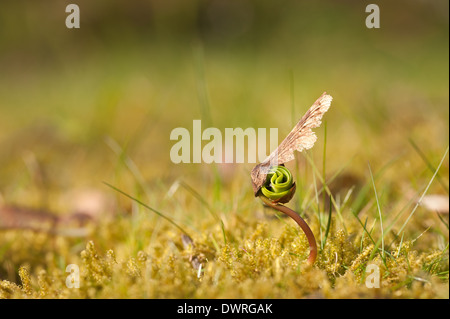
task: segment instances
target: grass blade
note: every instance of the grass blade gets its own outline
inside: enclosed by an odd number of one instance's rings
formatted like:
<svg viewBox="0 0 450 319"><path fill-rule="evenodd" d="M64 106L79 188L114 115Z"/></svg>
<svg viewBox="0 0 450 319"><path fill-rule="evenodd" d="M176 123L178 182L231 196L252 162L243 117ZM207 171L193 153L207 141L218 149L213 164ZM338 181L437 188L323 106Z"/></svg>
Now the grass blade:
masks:
<svg viewBox="0 0 450 319"><path fill-rule="evenodd" d="M310 156L306 153L305 154L305 155L308 161L313 169L314 173L320 180L324 186L323 186L331 201L342 224L345 233L348 234L348 232L341 213L340 209L335 200L329 188L324 180L321 175Z"/></svg>
<svg viewBox="0 0 450 319"><path fill-rule="evenodd" d="M441 160L430 181L426 187L420 198L417 202L414 208L410 214L405 222L397 233L397 237L401 233L406 226L409 221L417 209L432 183L435 178L447 155L449 150L449 148L448 146Z"/></svg>
<svg viewBox="0 0 450 319"><path fill-rule="evenodd" d="M102 182L106 185L114 190L131 199L158 215L166 220L185 234L189 236L189 234L180 226L171 219L155 209L151 207L134 197L130 195L110 184L106 182Z"/></svg>
<svg viewBox="0 0 450 319"><path fill-rule="evenodd" d="M223 236L225 244L227 243L225 228L224 224L222 220L215 212L206 200L193 188L184 182L180 180L180 185L188 191L192 195L203 204L214 218L216 221L220 222Z"/></svg>
<svg viewBox="0 0 450 319"><path fill-rule="evenodd" d="M321 250L323 250L325 246L329 232L331 224L332 211L332 207L331 198L330 196L329 211L328 221L327 224L323 241L321 243Z"/></svg>
<svg viewBox="0 0 450 319"><path fill-rule="evenodd" d="M410 138L409 137L409 141L412 146L425 163L430 170L431 172L435 172L436 170L434 167L414 141ZM447 185L443 182L439 174L437 174L436 177L437 180L446 191L448 195L449 193L449 189Z"/></svg>
<svg viewBox="0 0 450 319"><path fill-rule="evenodd" d="M380 205L378 196L376 188L374 179L370 165L369 163L368 165L369 169L373 187L376 201L377 203L377 207L379 215L380 221L381 234L382 256L383 260L385 260L385 253L384 238L384 234L382 217ZM377 250L377 246L373 248Z"/></svg>

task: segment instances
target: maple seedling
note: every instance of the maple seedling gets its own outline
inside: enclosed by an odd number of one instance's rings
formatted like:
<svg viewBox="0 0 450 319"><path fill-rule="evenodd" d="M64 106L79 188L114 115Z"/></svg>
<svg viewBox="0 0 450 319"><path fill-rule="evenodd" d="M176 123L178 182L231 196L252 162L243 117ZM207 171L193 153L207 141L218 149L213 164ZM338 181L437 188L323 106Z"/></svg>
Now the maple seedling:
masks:
<svg viewBox="0 0 450 319"><path fill-rule="evenodd" d="M252 184L255 197L259 197L266 205L275 209L291 217L301 228L305 234L308 240L310 251L309 256L307 260L310 265L314 264L317 256L317 244L313 233L308 225L299 214L282 204L289 202L292 198L296 190L296 186L291 173L283 164L295 158L294 151L301 151L312 148L317 138L312 129L320 126L322 116L330 108L332 97L324 92L314 103L279 146L261 163L255 166L251 172Z"/></svg>

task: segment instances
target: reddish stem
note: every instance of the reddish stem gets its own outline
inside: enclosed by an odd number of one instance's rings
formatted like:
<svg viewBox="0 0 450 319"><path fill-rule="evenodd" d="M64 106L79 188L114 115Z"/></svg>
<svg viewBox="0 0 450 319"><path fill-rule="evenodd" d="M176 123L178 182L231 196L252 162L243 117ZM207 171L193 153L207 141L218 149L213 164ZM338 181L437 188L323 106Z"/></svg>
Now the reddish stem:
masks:
<svg viewBox="0 0 450 319"><path fill-rule="evenodd" d="M293 219L301 228L305 234L308 240L309 244L310 252L309 256L307 260L310 265L313 265L316 259L317 255L317 246L314 234L308 225L301 216L291 209L283 205L272 202L271 200L264 196L259 196L262 201L269 206L287 215Z"/></svg>

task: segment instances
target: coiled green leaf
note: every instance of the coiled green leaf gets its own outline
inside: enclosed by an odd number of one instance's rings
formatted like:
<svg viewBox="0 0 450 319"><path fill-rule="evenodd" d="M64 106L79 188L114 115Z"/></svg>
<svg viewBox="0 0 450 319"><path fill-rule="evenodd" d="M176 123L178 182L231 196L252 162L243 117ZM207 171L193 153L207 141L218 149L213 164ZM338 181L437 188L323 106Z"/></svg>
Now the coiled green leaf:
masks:
<svg viewBox="0 0 450 319"><path fill-rule="evenodd" d="M263 195L272 201L275 202L287 203L293 196L295 192L296 187L291 173L285 166L276 166L271 168L267 176L266 182L261 189Z"/></svg>

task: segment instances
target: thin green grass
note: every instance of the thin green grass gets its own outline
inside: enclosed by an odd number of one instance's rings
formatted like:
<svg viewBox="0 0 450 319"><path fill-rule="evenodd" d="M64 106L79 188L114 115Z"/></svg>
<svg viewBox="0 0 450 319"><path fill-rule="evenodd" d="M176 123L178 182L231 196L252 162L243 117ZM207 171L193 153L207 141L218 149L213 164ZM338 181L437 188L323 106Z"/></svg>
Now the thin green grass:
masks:
<svg viewBox="0 0 450 319"><path fill-rule="evenodd" d="M326 192L330 198L331 201L342 224L342 226L346 233L348 232L342 215L340 209L335 200L334 197L329 188L326 184L323 178L314 163L311 157L306 152L305 155L309 163L313 169L314 173L320 180L320 181L323 185Z"/></svg>
<svg viewBox="0 0 450 319"><path fill-rule="evenodd" d="M402 232L412 217L419 206L423 198L428 191L433 181L437 175L444 161L447 156L449 150L448 146L441 160L432 177L426 187L410 214L405 221L398 231L397 236Z"/></svg>
<svg viewBox="0 0 450 319"><path fill-rule="evenodd" d="M442 217L440 213L436 212L436 214L440 221L444 224L447 229L448 230L449 230L449 226L448 222L445 221L443 217Z"/></svg>
<svg viewBox="0 0 450 319"><path fill-rule="evenodd" d="M290 84L291 106L291 125L293 128L296 124L298 119L297 118L296 110L295 105L295 79L294 72L291 68L290 73ZM298 154L295 154L295 169L294 173L296 177L296 181L298 189L303 189L302 179L300 177L300 171ZM297 192L296 211L300 211L300 207L302 207L303 198L303 194L301 192Z"/></svg>
<svg viewBox="0 0 450 319"><path fill-rule="evenodd" d="M328 219L327 223L323 240L321 240L321 250L323 250L326 244L327 239L330 231L331 226L332 214L332 206L331 199L330 197L329 208Z"/></svg>
<svg viewBox="0 0 450 319"><path fill-rule="evenodd" d="M139 168L133 160L128 156L126 147L122 148L115 140L110 137L106 137L105 142L116 155L118 161L116 166L117 168L123 165L129 170L136 182L139 187L144 193L148 195L149 193L147 184Z"/></svg>
<svg viewBox="0 0 450 319"><path fill-rule="evenodd" d="M189 186L186 182L182 181L179 181L180 185L187 190L187 191L204 205L216 221L220 223L220 225L222 232L223 239L225 244L227 243L227 239L226 232L223 220L219 217L217 213L213 210L210 204L205 200L203 196L202 196L193 188Z"/></svg>
<svg viewBox="0 0 450 319"><path fill-rule="evenodd" d="M168 217L162 213L155 209L149 206L138 199L130 195L116 187L106 182L103 182L105 185L127 197L131 199L146 208L150 210L167 221L178 229L184 234L188 235L189 236L188 232L184 230L184 228L177 224L172 218Z"/></svg>
<svg viewBox="0 0 450 319"><path fill-rule="evenodd" d="M324 139L323 147L322 166L322 181L323 189L325 189L326 183L326 165L327 161L326 160L327 140L327 124L326 120L323 121ZM325 211L326 199L326 195L324 191L322 200L323 206L323 211Z"/></svg>
<svg viewBox="0 0 450 319"><path fill-rule="evenodd" d="M207 127L213 127L213 119L211 109L211 104L209 94L208 86L206 78L204 50L201 44L197 42L197 44L193 50L194 52L194 56L196 76L196 82L198 98L200 106L201 115L203 120ZM213 197L215 202L219 202L221 199L222 180L217 167L216 163L214 163L213 168L214 172ZM221 220L222 228L224 223ZM225 234L223 239L226 241Z"/></svg>
<svg viewBox="0 0 450 319"><path fill-rule="evenodd" d="M427 166L432 173L433 171L433 173L437 171L435 167L432 164L427 157L419 147L414 141L411 137L408 140L414 149L418 154ZM449 193L449 189L442 179L439 173L436 174L436 179L444 189L445 190L448 195Z"/></svg>
<svg viewBox="0 0 450 319"><path fill-rule="evenodd" d="M378 211L380 224L381 234L381 239L380 237L381 243L381 255L384 262L385 262L385 247L384 238L383 219L377 191L376 188L375 183L370 165L369 163L368 165L371 179L373 187L375 197L377 205L377 209ZM375 251L379 248L376 244L373 251ZM373 256L372 256L368 259L372 259Z"/></svg>

